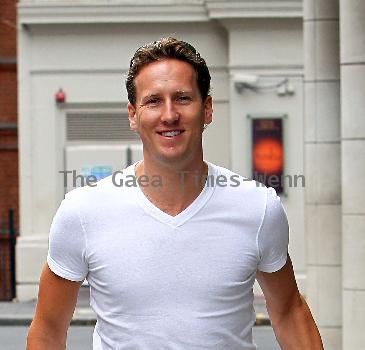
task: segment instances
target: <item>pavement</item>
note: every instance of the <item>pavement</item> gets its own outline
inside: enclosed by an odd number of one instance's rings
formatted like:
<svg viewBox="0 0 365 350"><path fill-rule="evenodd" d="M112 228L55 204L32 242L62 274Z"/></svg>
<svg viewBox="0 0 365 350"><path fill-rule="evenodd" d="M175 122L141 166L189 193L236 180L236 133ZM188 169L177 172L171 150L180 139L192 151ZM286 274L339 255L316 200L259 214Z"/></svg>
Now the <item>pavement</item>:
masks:
<svg viewBox="0 0 365 350"><path fill-rule="evenodd" d="M0 326L13 326L17 325L25 326L30 325L33 317L37 300L24 301L20 302L16 300L8 302L0 301ZM96 315L89 305L89 287L84 285L80 289L74 314L70 325L85 325L87 326L94 325L96 321ZM265 325L271 325L266 308L264 298L260 295L256 295L254 304L256 312L256 326Z"/></svg>

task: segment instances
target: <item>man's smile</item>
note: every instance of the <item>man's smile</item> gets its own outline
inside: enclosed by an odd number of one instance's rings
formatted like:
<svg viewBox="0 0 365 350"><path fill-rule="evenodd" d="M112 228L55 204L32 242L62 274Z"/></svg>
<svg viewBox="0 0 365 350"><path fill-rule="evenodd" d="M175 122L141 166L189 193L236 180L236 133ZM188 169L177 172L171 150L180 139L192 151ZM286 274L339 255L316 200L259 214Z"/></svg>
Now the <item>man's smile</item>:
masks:
<svg viewBox="0 0 365 350"><path fill-rule="evenodd" d="M164 137L172 138L180 135L185 131L183 130L169 130L167 131L162 131L156 132L160 135Z"/></svg>

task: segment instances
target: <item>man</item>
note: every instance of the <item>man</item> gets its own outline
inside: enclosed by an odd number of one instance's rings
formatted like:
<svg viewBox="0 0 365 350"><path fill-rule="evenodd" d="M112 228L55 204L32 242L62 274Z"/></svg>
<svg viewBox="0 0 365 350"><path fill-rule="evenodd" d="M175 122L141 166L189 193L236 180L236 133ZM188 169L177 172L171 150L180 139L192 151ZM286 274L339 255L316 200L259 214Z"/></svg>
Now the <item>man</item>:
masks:
<svg viewBox="0 0 365 350"><path fill-rule="evenodd" d="M287 253L288 229L285 213L275 192L243 178L225 169L203 160L202 141L203 130L212 120L212 99L210 95L210 75L205 62L190 44L172 38L166 38L139 48L132 59L126 84L128 92L128 112L131 129L139 133L143 146L143 160L124 169L121 179L138 178L134 186L117 187L113 176L105 178L94 187L84 187L68 192L51 225L49 255L41 276L37 309L28 336L28 350L64 349L67 330L75 305L80 284L86 277L91 287L91 305L98 316L92 344L94 349L192 350L203 349L256 350L252 337L252 328L255 322L252 287L256 276L262 288L276 336L283 349L308 350L323 349L319 333L306 303L298 292L290 259Z"/></svg>

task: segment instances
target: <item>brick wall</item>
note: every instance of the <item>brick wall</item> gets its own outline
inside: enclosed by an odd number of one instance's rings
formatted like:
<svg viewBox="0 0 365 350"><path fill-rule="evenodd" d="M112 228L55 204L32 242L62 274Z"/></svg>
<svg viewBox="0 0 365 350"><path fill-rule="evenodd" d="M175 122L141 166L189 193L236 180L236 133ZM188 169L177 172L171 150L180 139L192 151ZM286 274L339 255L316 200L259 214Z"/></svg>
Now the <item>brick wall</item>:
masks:
<svg viewBox="0 0 365 350"><path fill-rule="evenodd" d="M16 0L1 0L0 3L0 57L5 57L16 58Z"/></svg>
<svg viewBox="0 0 365 350"><path fill-rule="evenodd" d="M0 80L1 84L0 95L0 122L7 122L16 123L17 119L17 79L16 64L2 63L4 64L0 64Z"/></svg>
<svg viewBox="0 0 365 350"><path fill-rule="evenodd" d="M15 227L18 228L18 150L17 125L17 76L16 53L16 0L1 0L0 3L0 229L7 218L9 208L15 208Z"/></svg>

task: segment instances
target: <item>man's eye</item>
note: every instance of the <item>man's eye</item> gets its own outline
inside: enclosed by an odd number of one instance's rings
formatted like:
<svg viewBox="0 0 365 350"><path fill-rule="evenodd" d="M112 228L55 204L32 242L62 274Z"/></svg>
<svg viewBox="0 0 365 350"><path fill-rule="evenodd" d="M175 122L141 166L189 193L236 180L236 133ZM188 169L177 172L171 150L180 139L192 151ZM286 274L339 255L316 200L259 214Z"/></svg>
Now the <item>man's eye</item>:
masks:
<svg viewBox="0 0 365 350"><path fill-rule="evenodd" d="M181 96L180 96L176 99L181 102L186 102L190 101L190 97L188 96L183 95Z"/></svg>
<svg viewBox="0 0 365 350"><path fill-rule="evenodd" d="M154 105L158 104L160 100L156 98L151 99L147 100L146 104L149 105Z"/></svg>

